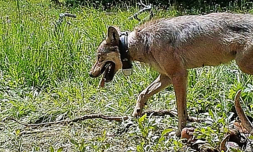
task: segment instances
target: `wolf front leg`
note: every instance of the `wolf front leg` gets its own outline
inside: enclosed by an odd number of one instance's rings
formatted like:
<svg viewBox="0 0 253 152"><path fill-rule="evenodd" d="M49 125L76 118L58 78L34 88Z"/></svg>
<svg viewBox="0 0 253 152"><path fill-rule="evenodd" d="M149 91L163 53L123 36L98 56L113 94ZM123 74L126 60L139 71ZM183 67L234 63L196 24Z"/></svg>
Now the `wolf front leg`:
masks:
<svg viewBox="0 0 253 152"><path fill-rule="evenodd" d="M141 114L146 102L147 102L148 98L162 90L170 84L171 84L171 79L165 75L160 74L155 81L154 81L144 90L139 94L134 111L132 115L134 116L138 116L141 115Z"/></svg>
<svg viewBox="0 0 253 152"><path fill-rule="evenodd" d="M174 88L176 99L177 108L178 118L178 129L176 133L177 136L180 136L181 134L182 129L186 126L186 122L188 117L187 111L186 96L187 78L187 71L183 72L181 72L177 74L173 75L172 79L172 83Z"/></svg>

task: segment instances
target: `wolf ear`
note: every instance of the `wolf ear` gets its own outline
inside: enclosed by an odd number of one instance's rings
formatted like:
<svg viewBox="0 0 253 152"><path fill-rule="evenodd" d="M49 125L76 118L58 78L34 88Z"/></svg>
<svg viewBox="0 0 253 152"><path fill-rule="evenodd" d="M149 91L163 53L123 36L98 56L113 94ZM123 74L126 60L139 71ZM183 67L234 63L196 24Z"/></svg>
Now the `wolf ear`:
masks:
<svg viewBox="0 0 253 152"><path fill-rule="evenodd" d="M111 26L108 28L108 36L106 40L107 43L109 43L117 45L119 44L119 38L120 40L119 33L119 29L118 31L115 27Z"/></svg>

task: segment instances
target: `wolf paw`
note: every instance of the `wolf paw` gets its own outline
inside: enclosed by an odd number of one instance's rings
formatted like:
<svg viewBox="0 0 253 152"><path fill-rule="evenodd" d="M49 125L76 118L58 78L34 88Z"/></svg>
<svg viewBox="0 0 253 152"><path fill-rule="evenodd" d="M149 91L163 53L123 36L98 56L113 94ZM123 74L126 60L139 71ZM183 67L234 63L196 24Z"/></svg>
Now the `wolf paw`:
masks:
<svg viewBox="0 0 253 152"><path fill-rule="evenodd" d="M141 115L142 113L142 109L138 108L135 108L135 109L132 115L133 117L137 117Z"/></svg>

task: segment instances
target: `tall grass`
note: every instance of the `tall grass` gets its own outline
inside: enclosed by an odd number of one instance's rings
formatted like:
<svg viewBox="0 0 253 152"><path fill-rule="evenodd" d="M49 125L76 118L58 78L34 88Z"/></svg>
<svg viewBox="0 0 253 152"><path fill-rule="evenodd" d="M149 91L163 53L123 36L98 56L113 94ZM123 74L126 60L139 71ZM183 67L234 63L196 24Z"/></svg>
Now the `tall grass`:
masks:
<svg viewBox="0 0 253 152"><path fill-rule="evenodd" d="M36 3L25 1L13 1L9 2L2 2L3 9L1 9L2 23L0 28L2 37L1 42L1 59L0 61L1 69L6 75L10 75L13 80L25 85L32 86L41 87L45 85L55 85L56 82L64 80L73 79L76 77L85 77L91 63L92 55L98 42L97 40L102 38L106 25L102 26L104 13L95 13L94 9L75 10L59 9L50 6L50 3L46 2L42 3ZM77 14L77 19L67 19L60 25L56 24L59 14L63 12L69 12ZM73 22L70 24L66 23L68 22ZM10 5L13 7L8 7Z"/></svg>
<svg viewBox="0 0 253 152"><path fill-rule="evenodd" d="M119 26L122 31L132 31L140 22L127 19L139 9L131 7L127 10L116 7L110 12L90 7L78 7L72 8L55 6L48 0L41 1L35 0L15 0L7 1L0 1L0 109L0 121L7 117L12 117L27 123L36 123L75 118L82 115L97 113L112 115L130 115L133 110L138 93L151 83L159 74L144 65L134 64L134 73L129 77L124 77L119 71L112 83L106 84L106 89L97 89L99 80L90 78L87 74L95 60L96 48L106 35L107 27L111 25ZM129 150L138 151L146 151L179 150L182 146L182 142L174 136L168 138L166 134L168 128L177 128L177 119L168 116L154 118L132 119L122 123L111 122L100 120L90 120L73 124L38 128L46 131L39 133L28 135L19 135L23 131L35 131L30 128L25 128L21 125L11 121L0 123L0 149L15 151L48 151L62 148L66 151L99 151L103 150L114 151L125 151ZM251 112L253 107L252 98L253 82L252 77L241 73L234 62L230 65L224 65L217 67L206 67L199 69L189 70L188 89L188 111L191 116L198 116L198 113L204 113L203 117L208 117L214 120L212 125L192 123L195 127L203 128L207 126L216 132L212 133L206 127L205 137L209 139L220 138L226 132L216 131L221 128L225 130L228 126L228 116L233 105L232 101L237 90L243 89L243 98L246 111L249 115L253 116ZM150 99L146 108L155 110L162 109L175 109L175 97L171 86ZM155 10L156 17L165 17L186 14L188 11L180 12L172 8L168 10ZM62 23L58 25L59 14L67 12L76 14L77 18L65 18ZM124 130L128 124L134 124L129 130ZM218 144L209 140L214 147ZM199 13L195 11L193 15Z"/></svg>

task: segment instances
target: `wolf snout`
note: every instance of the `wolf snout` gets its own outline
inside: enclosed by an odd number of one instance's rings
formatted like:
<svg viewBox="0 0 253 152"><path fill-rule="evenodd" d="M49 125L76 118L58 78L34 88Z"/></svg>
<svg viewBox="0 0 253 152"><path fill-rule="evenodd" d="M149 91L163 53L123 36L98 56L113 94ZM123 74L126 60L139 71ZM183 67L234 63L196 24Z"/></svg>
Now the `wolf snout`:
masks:
<svg viewBox="0 0 253 152"><path fill-rule="evenodd" d="M93 78L97 77L95 76L94 76L92 72L89 72L89 76Z"/></svg>

